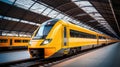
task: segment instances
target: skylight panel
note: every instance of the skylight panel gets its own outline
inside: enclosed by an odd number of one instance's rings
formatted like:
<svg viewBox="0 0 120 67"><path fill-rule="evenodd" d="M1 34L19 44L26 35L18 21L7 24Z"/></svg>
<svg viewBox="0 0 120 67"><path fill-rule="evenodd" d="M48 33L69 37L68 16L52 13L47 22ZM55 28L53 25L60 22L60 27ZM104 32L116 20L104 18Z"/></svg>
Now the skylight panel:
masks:
<svg viewBox="0 0 120 67"><path fill-rule="evenodd" d="M15 3L16 6L21 7L27 9L34 3L32 0L17 0Z"/></svg>
<svg viewBox="0 0 120 67"><path fill-rule="evenodd" d="M56 18L62 19L65 15L61 14L59 14Z"/></svg>
<svg viewBox="0 0 120 67"><path fill-rule="evenodd" d="M41 14L46 15L53 9L48 8Z"/></svg>
<svg viewBox="0 0 120 67"><path fill-rule="evenodd" d="M3 19L6 19L6 20L16 21L16 22L20 22L20 23L27 23L27 24L36 25L37 26L41 25L37 23L31 22L30 21L22 20L15 18L4 16ZM1 19L2 17L0 18ZM1 15L0 15L1 16Z"/></svg>
<svg viewBox="0 0 120 67"><path fill-rule="evenodd" d="M32 6L30 10L34 12L39 14L47 8L47 7L44 6L40 4L36 3L36 4Z"/></svg>
<svg viewBox="0 0 120 67"><path fill-rule="evenodd" d="M77 5L88 14L96 20L90 20L89 22L95 22L97 19L98 22L104 26L104 24L105 26L107 22L102 16L92 5L89 1L83 1L73 0L76 5ZM78 14L80 15L76 15L79 16L84 16L86 14Z"/></svg>
<svg viewBox="0 0 120 67"><path fill-rule="evenodd" d="M98 12L92 5L89 1L75 1L77 2L73 2L77 5L87 13L91 16L97 20L99 20L95 17L97 16L101 16Z"/></svg>
<svg viewBox="0 0 120 67"><path fill-rule="evenodd" d="M49 13L49 15L48 16L52 18L53 18L59 13L57 11L53 10Z"/></svg>

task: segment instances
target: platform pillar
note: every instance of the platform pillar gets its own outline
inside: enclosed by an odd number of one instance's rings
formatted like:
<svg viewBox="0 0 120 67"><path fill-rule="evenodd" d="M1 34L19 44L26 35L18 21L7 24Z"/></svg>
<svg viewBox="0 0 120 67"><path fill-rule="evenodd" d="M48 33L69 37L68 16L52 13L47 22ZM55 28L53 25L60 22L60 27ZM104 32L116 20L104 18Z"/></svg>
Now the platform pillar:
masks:
<svg viewBox="0 0 120 67"><path fill-rule="evenodd" d="M2 36L2 31L0 31L0 36Z"/></svg>

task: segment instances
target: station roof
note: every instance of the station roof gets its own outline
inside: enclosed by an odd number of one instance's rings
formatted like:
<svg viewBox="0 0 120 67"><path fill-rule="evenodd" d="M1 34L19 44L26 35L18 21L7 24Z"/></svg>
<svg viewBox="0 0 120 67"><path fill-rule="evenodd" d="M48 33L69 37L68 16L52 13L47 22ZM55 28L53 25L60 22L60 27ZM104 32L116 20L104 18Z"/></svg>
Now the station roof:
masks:
<svg viewBox="0 0 120 67"><path fill-rule="evenodd" d="M108 35L115 37L120 37L120 27L119 29L120 24L120 20L119 18L120 14L119 9L120 11L120 2L116 0L1 0L0 3L0 19L1 17L0 23L1 21L0 26L1 24L0 29L2 31L15 31L22 32L33 33L33 32L39 25L40 24L45 21L52 18L56 18L60 17L60 19L69 20L74 21L71 19L74 19L78 21L80 21L80 23L87 25L102 32L103 32ZM21 3L22 2L24 3ZM37 6L39 7L36 7Z"/></svg>
<svg viewBox="0 0 120 67"><path fill-rule="evenodd" d="M98 12L92 13L95 14L100 13L107 22L119 37L120 35L120 27L119 29L120 24L119 23L120 21L117 17L117 22L115 18L119 15L117 11L119 11L119 9L116 9L119 7L120 3L119 1L115 0L109 1L111 0L38 0L38 2L42 2L59 10L77 19L82 21L87 24L101 31L111 35L114 35L112 34L111 34L109 30L107 29L105 25L107 24L105 23L104 23L96 21L95 18L92 18L89 14L82 10L82 8L89 7L93 7L90 5L86 5L81 7L81 8L77 6L74 2L76 2L89 1L95 8ZM117 16L116 14L114 18L114 11L116 11L115 14L117 13ZM88 22L92 20L95 20L95 21L93 22ZM101 18L101 16L97 16L95 17ZM102 21L104 22L102 19L98 21ZM78 16L81 15L83 16ZM80 3L79 5L81 5ZM113 3L113 7L112 5Z"/></svg>
<svg viewBox="0 0 120 67"><path fill-rule="evenodd" d="M40 24L49 19L51 18L40 14L38 14L33 12L20 8L16 6L13 6L13 5L2 2L0 2L0 6L1 4L0 9L1 10L0 13L1 16L0 17L1 17L0 22L0 30L5 31L16 31L20 32L33 33L38 26L37 25L29 24L27 23L31 22L38 23ZM25 21L26 20L28 21ZM21 23L22 22L24 23Z"/></svg>

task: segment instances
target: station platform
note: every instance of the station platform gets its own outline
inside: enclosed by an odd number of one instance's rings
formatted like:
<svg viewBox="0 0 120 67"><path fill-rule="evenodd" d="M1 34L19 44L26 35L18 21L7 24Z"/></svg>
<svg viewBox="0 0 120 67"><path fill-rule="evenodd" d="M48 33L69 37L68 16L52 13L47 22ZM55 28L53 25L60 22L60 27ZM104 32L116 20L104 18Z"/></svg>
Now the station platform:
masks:
<svg viewBox="0 0 120 67"><path fill-rule="evenodd" d="M88 53L77 57L66 61L60 63L52 66L53 67L120 67L120 43L115 43L113 44L108 46L102 47L104 48L97 49Z"/></svg>
<svg viewBox="0 0 120 67"><path fill-rule="evenodd" d="M15 61L25 59L30 58L30 56L28 50L19 50L15 51L3 52L0 53L0 64L3 63Z"/></svg>

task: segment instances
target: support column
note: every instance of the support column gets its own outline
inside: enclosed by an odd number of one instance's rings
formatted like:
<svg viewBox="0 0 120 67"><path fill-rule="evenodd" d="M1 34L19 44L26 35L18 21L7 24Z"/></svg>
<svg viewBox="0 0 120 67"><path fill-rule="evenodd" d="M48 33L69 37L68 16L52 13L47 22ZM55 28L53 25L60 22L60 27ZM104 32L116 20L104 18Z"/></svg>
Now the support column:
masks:
<svg viewBox="0 0 120 67"><path fill-rule="evenodd" d="M0 36L2 36L2 31L0 31Z"/></svg>

